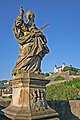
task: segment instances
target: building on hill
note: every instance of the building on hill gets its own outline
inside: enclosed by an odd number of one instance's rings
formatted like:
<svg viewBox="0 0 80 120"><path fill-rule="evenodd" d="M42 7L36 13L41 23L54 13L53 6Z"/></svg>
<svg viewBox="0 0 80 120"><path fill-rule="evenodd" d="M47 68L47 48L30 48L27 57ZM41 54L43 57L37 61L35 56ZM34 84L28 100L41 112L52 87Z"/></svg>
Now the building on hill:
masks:
<svg viewBox="0 0 80 120"><path fill-rule="evenodd" d="M62 76L66 79L80 78L80 69L78 68L73 67L72 65L68 66L63 62L61 66L57 67L55 64L54 69L53 77Z"/></svg>
<svg viewBox="0 0 80 120"><path fill-rule="evenodd" d="M66 64L63 62L61 66L57 67L55 64L54 69L54 73L61 73L64 68L65 66L66 68Z"/></svg>

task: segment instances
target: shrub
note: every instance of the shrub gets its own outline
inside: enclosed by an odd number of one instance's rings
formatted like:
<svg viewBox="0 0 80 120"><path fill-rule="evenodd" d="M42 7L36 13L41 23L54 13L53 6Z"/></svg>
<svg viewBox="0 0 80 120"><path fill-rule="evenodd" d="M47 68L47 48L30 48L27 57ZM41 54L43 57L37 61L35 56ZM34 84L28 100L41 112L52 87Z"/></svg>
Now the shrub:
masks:
<svg viewBox="0 0 80 120"><path fill-rule="evenodd" d="M58 76L54 78L54 81L63 80L64 80L64 77L62 76Z"/></svg>
<svg viewBox="0 0 80 120"><path fill-rule="evenodd" d="M49 76L49 73L45 73L45 77Z"/></svg>

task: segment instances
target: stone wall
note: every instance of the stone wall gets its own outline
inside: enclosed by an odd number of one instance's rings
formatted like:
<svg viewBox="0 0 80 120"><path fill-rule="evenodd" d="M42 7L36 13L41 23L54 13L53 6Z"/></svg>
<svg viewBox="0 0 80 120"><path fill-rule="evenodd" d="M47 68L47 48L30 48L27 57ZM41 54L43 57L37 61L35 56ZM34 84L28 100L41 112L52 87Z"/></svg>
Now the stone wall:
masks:
<svg viewBox="0 0 80 120"><path fill-rule="evenodd" d="M67 72L56 73L52 73L54 74L50 77L54 77L52 78L59 76L63 76L66 80L70 80L74 78L80 78L80 76L78 75L71 75L73 74L69 71L65 71Z"/></svg>
<svg viewBox="0 0 80 120"><path fill-rule="evenodd" d="M80 75L71 75L70 74L69 79L77 78L75 79L80 79Z"/></svg>
<svg viewBox="0 0 80 120"><path fill-rule="evenodd" d="M52 77L63 76L66 80L69 79L70 73L69 71L65 71L67 72L56 73L52 74L54 75L50 77Z"/></svg>
<svg viewBox="0 0 80 120"><path fill-rule="evenodd" d="M63 101L62 100L60 101L48 101L49 106L54 109L59 113L60 120L80 120L80 100L75 100L65 101L67 100Z"/></svg>

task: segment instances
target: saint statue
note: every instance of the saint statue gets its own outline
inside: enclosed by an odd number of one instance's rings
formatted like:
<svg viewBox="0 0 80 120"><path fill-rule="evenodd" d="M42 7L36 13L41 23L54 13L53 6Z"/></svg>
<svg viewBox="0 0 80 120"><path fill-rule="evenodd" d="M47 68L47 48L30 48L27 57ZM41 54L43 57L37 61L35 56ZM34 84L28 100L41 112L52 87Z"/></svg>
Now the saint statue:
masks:
<svg viewBox="0 0 80 120"><path fill-rule="evenodd" d="M20 12L18 16L15 21L13 28L13 32L15 37L19 44L19 54L18 59L14 68L12 72L12 75L16 75L18 72L23 71L29 72L40 73L41 71L41 61L45 54L46 54L50 51L49 50L46 44L47 43L46 38L40 30L40 29L37 28L34 22L35 14L34 15L33 11L29 10L26 12L26 23L24 22L23 17L24 11L22 7L20 7Z"/></svg>

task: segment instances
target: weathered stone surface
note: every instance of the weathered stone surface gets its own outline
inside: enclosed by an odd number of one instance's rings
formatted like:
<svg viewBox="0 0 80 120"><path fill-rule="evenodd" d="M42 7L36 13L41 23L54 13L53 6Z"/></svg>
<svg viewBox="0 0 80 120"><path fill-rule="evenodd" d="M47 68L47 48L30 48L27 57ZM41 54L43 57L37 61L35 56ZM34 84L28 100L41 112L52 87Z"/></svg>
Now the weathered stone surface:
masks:
<svg viewBox="0 0 80 120"><path fill-rule="evenodd" d="M71 111L75 116L79 117L80 120L80 100L70 100L69 103L71 110Z"/></svg>
<svg viewBox="0 0 80 120"><path fill-rule="evenodd" d="M44 56L49 52L49 50L46 44L47 42L46 38L40 30L46 26L46 25L40 29L37 28L34 22L35 15L34 15L33 11L29 10L26 13L26 23L24 22L23 17L24 11L22 7L20 8L20 12L14 23L13 30L14 35L19 44L19 54L18 59L14 68L12 72L12 75L14 75L21 71L33 72L40 73L41 71L41 61Z"/></svg>
<svg viewBox="0 0 80 120"><path fill-rule="evenodd" d="M60 120L56 117L58 116L58 112L57 114L56 111L51 109L48 105L46 99L45 92L46 84L48 84L49 80L45 79L43 75L39 75L39 79L38 76L38 74L29 73L25 73L25 74L24 76L24 72L22 76L21 74L19 78L18 76L20 75L17 75L15 79L11 80L13 87L13 95L11 104L5 109L3 110L7 117L8 117L14 120L36 120L40 119L41 120L41 119L50 120L48 119L55 120Z"/></svg>

